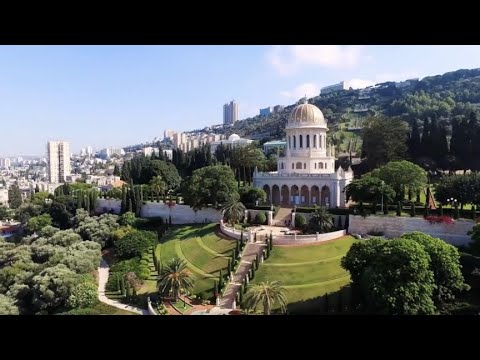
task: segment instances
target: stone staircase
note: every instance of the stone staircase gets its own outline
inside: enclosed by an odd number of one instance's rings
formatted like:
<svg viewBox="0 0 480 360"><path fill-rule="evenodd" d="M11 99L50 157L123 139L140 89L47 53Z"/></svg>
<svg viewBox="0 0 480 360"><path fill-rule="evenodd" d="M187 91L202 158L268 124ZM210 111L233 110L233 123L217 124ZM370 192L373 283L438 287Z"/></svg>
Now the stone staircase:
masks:
<svg viewBox="0 0 480 360"><path fill-rule="evenodd" d="M275 216L273 220L273 224L271 225L278 226L286 226L291 220L291 216L292 208L290 207L281 207Z"/></svg>
<svg viewBox="0 0 480 360"><path fill-rule="evenodd" d="M228 285L219 304L218 308L223 309L233 309L234 301L236 297L237 293L241 288L243 279L246 277L250 270L253 265L256 255L261 256L266 245L264 242L249 242L246 246L244 253L240 260L240 264L235 273L232 281Z"/></svg>

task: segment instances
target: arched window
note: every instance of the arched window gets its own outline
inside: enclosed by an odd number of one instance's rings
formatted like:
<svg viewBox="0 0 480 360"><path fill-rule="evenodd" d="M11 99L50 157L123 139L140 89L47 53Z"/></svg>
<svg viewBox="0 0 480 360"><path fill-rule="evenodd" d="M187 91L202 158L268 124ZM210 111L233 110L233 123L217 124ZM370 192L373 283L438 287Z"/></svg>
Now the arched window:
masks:
<svg viewBox="0 0 480 360"><path fill-rule="evenodd" d="M303 136L301 135L299 135L299 148L303 148Z"/></svg>
<svg viewBox="0 0 480 360"><path fill-rule="evenodd" d="M292 161L292 169L294 169L294 163Z"/></svg>
<svg viewBox="0 0 480 360"><path fill-rule="evenodd" d="M284 169L284 163L282 161L281 165L281 169Z"/></svg>
<svg viewBox="0 0 480 360"><path fill-rule="evenodd" d="M323 169L323 163L320 162L319 164L319 168L322 169Z"/></svg>
<svg viewBox="0 0 480 360"><path fill-rule="evenodd" d="M293 139L293 148L296 149L296 137L294 134Z"/></svg>
<svg viewBox="0 0 480 360"><path fill-rule="evenodd" d="M317 148L317 137L316 133L313 137L313 147L316 148Z"/></svg>
<svg viewBox="0 0 480 360"><path fill-rule="evenodd" d="M306 148L309 148L310 146L310 139L309 135L306 135Z"/></svg>
<svg viewBox="0 0 480 360"><path fill-rule="evenodd" d="M304 163L304 169L306 169L306 163Z"/></svg>
<svg viewBox="0 0 480 360"><path fill-rule="evenodd" d="M291 148L291 136L288 136L288 146L290 150Z"/></svg>
<svg viewBox="0 0 480 360"><path fill-rule="evenodd" d="M301 162L297 162L296 165L296 169L302 169L302 163Z"/></svg>

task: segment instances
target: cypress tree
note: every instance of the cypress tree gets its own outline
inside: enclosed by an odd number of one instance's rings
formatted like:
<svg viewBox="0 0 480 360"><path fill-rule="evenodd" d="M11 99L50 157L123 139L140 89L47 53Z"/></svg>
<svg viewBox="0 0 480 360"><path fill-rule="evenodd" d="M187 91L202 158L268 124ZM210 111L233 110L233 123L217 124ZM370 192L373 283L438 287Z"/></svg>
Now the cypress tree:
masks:
<svg viewBox="0 0 480 360"><path fill-rule="evenodd" d="M162 269L161 268L161 264L160 260L157 260L157 271L159 276L160 274Z"/></svg>
<svg viewBox="0 0 480 360"><path fill-rule="evenodd" d="M120 277L117 273L116 275L117 283L117 292L121 292L121 284Z"/></svg>
<svg viewBox="0 0 480 360"><path fill-rule="evenodd" d="M415 217L416 213L415 212L415 203L413 202L411 202L411 217Z"/></svg>
<svg viewBox="0 0 480 360"><path fill-rule="evenodd" d="M338 222L338 228L341 229L342 229L342 217L343 216L339 215Z"/></svg>
<svg viewBox="0 0 480 360"><path fill-rule="evenodd" d="M396 214L397 216L401 216L402 206L401 202L399 201L398 200Z"/></svg>
<svg viewBox="0 0 480 360"><path fill-rule="evenodd" d="M81 209L83 205L83 192L82 190L78 190L77 193L77 209Z"/></svg>
<svg viewBox="0 0 480 360"><path fill-rule="evenodd" d="M126 295L125 282L123 277L120 278L121 293L124 297Z"/></svg>
<svg viewBox="0 0 480 360"><path fill-rule="evenodd" d="M388 213L388 202L386 201L384 201L383 211L384 215L388 215L389 211Z"/></svg>
<svg viewBox="0 0 480 360"><path fill-rule="evenodd" d="M214 294L215 298L218 297L219 289L218 290L218 285L217 281L214 281Z"/></svg>
<svg viewBox="0 0 480 360"><path fill-rule="evenodd" d="M87 196L85 196L85 210L90 214L91 209L90 198L87 194Z"/></svg>
<svg viewBox="0 0 480 360"><path fill-rule="evenodd" d="M252 275L251 280L253 280L255 276L255 266L253 263L251 269Z"/></svg>
<svg viewBox="0 0 480 360"><path fill-rule="evenodd" d="M228 263L227 270L228 268L228 273L231 273L233 271L232 262L230 258L228 258Z"/></svg>
<svg viewBox="0 0 480 360"><path fill-rule="evenodd" d="M471 216L472 220L475 220L476 218L476 207L474 204L471 209Z"/></svg>
<svg viewBox="0 0 480 360"><path fill-rule="evenodd" d="M438 140L439 142L437 146L437 163L440 167L444 169L447 168L448 163L447 162L447 157L449 153L448 143L447 136L447 131L445 123L440 129L439 132L439 138Z"/></svg>
<svg viewBox="0 0 480 360"><path fill-rule="evenodd" d="M439 210L440 216L443 216L444 215L443 211L443 207L441 203L439 205Z"/></svg>
<svg viewBox="0 0 480 360"><path fill-rule="evenodd" d="M40 189L38 184L36 184L35 189L35 193L41 192L40 191Z"/></svg>
<svg viewBox="0 0 480 360"><path fill-rule="evenodd" d="M170 214L169 216L169 226L173 225L172 224L172 219Z"/></svg>
<svg viewBox="0 0 480 360"><path fill-rule="evenodd" d="M130 196L128 199L128 212L133 212L132 198Z"/></svg>
<svg viewBox="0 0 480 360"><path fill-rule="evenodd" d="M221 293L224 284L223 273L222 275L222 270L220 270L219 277L218 288Z"/></svg>
<svg viewBox="0 0 480 360"><path fill-rule="evenodd" d="M430 216L429 215L429 209L428 202L426 202L425 206L424 217Z"/></svg>
<svg viewBox="0 0 480 360"><path fill-rule="evenodd" d="M235 249L238 254L240 251L240 247L238 239L236 239L236 245Z"/></svg>
<svg viewBox="0 0 480 360"><path fill-rule="evenodd" d="M363 217L364 213L364 208L363 203L364 202L360 201L359 206L359 211L360 215L362 215Z"/></svg>
<svg viewBox="0 0 480 360"><path fill-rule="evenodd" d="M235 262L236 258L236 252L234 248L232 251L232 258L233 264Z"/></svg>
<svg viewBox="0 0 480 360"><path fill-rule="evenodd" d="M242 291L245 295L248 289L246 284L246 280L244 278L244 281L242 285L242 290L244 291Z"/></svg>
<svg viewBox="0 0 480 360"><path fill-rule="evenodd" d="M415 118L412 122L412 130L411 132L409 144L408 143L410 158L415 159L419 157L419 155L421 144L420 134L417 121Z"/></svg>
<svg viewBox="0 0 480 360"><path fill-rule="evenodd" d="M270 237L269 250L270 251L274 250L273 249L273 236L271 235Z"/></svg>
<svg viewBox="0 0 480 360"><path fill-rule="evenodd" d="M425 118L424 120L422 133L421 146L421 156L425 156L429 157L430 155L430 143L431 145L430 136L430 128L428 118Z"/></svg>
<svg viewBox="0 0 480 360"><path fill-rule="evenodd" d="M416 201L417 203L421 203L421 193L419 190L417 193Z"/></svg>
<svg viewBox="0 0 480 360"><path fill-rule="evenodd" d="M126 187L124 184L122 187L121 210L121 214L125 213L127 209L127 200Z"/></svg>
<svg viewBox="0 0 480 360"><path fill-rule="evenodd" d="M259 267L259 260L258 253L254 254L256 255L255 260L255 267L257 271Z"/></svg>
<svg viewBox="0 0 480 360"><path fill-rule="evenodd" d="M454 219L459 219L460 217L459 209L458 204L455 204L454 215Z"/></svg>

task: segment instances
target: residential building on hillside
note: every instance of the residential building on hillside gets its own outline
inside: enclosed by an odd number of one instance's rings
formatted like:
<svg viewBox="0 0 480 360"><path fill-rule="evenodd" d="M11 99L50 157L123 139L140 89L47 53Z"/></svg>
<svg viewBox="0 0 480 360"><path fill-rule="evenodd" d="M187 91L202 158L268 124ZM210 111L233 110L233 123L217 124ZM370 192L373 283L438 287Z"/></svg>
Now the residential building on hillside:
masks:
<svg viewBox="0 0 480 360"><path fill-rule="evenodd" d="M223 107L223 124L225 125L229 125L233 124L237 121L239 120L239 105L233 100L228 104L224 104Z"/></svg>
<svg viewBox="0 0 480 360"><path fill-rule="evenodd" d="M341 81L340 83L328 86L321 88L321 94L326 94L334 92L348 90L348 85L345 81Z"/></svg>
<svg viewBox="0 0 480 360"><path fill-rule="evenodd" d="M49 183L61 183L66 182L66 178L70 175L71 171L70 158L70 150L69 143L64 141L49 141L47 145L48 174Z"/></svg>
<svg viewBox="0 0 480 360"><path fill-rule="evenodd" d="M241 138L240 136L236 134L231 134L227 140L223 140L217 141L211 143L211 153L214 154L218 146L222 144L228 146L236 147L241 146L245 146L250 144L254 141L253 140Z"/></svg>

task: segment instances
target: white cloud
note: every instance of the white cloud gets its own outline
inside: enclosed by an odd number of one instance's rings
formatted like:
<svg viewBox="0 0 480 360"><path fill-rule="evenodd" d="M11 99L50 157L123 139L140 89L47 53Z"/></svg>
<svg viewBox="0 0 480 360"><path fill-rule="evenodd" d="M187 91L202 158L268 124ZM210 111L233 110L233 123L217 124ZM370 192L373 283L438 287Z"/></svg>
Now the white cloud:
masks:
<svg viewBox="0 0 480 360"><path fill-rule="evenodd" d="M357 89L366 88L366 87L375 85L375 81L364 79L359 79L355 78L348 81L347 80L348 85L354 89Z"/></svg>
<svg viewBox="0 0 480 360"><path fill-rule="evenodd" d="M288 98L293 98L298 100L306 95L309 98L314 96L318 96L320 92L320 87L317 85L313 83L304 83L294 88L293 90L289 91L283 91L279 94Z"/></svg>
<svg viewBox="0 0 480 360"><path fill-rule="evenodd" d="M271 48L267 55L267 59L276 71L283 75L288 75L297 72L300 67L307 65L316 66L334 69L343 69L352 68L364 61L372 61L371 56L364 55L364 46L322 45L298 45L290 46L276 45Z"/></svg>
<svg viewBox="0 0 480 360"><path fill-rule="evenodd" d="M376 75L374 79L361 79L355 78L347 81L350 87L354 89L359 89L374 85L380 83L391 81L397 82L404 81L408 79L419 77L418 73L414 71L403 71L405 72L393 73L381 73Z"/></svg>

